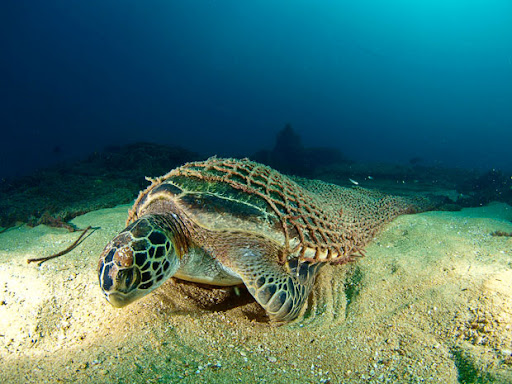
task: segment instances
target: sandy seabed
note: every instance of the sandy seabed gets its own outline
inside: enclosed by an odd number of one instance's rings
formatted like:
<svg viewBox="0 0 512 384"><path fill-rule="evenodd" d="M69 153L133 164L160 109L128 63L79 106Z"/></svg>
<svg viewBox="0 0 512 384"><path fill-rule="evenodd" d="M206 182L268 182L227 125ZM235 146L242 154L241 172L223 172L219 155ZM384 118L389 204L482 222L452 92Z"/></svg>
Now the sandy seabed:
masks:
<svg viewBox="0 0 512 384"><path fill-rule="evenodd" d="M281 326L268 323L262 310L243 289L224 288L208 289L172 279L154 293L123 309L115 309L105 301L98 286L96 271L99 255L105 245L124 225L128 206L95 211L76 218L73 223L82 229L89 225L101 227L69 254L37 266L26 262L27 258L50 255L68 247L79 236L63 229L20 226L0 234L0 382L5 383L238 383L512 383L512 237L491 237L495 230L512 232L512 207L496 203L485 207L452 212L432 212L400 217L387 226L366 250L367 256L347 266L327 267L322 270L304 316L296 322Z"/></svg>

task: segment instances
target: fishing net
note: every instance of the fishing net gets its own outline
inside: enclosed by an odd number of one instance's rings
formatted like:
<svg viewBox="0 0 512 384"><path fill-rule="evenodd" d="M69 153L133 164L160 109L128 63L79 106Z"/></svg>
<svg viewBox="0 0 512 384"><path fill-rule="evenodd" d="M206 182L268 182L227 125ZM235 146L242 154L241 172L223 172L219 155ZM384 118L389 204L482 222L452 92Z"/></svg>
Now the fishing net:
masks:
<svg viewBox="0 0 512 384"><path fill-rule="evenodd" d="M342 263L352 260L356 256L362 254L362 249L375 235L384 224L401 214L417 212L426 208L425 202L420 199L392 196L358 187L346 188L316 180L310 180L286 176L267 166L247 160L211 158L205 161L188 163L153 181L153 184L139 195L138 201L142 199L149 191L167 180L178 177L192 178L216 185L222 184L227 185L246 194L256 196L263 200L278 218L284 238L285 248L280 261L284 263L289 258L298 257L302 260Z"/></svg>

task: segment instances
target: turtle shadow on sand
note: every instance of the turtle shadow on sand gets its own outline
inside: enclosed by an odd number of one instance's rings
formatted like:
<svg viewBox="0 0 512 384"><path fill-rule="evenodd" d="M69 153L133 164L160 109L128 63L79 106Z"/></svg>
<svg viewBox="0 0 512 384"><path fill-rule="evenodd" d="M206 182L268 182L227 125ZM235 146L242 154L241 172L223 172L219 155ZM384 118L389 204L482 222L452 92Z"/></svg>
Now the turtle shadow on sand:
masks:
<svg viewBox="0 0 512 384"><path fill-rule="evenodd" d="M230 287L211 286L204 284L196 283L183 280L176 278L172 278L172 280L162 286L159 290L155 291L155 299L161 302L163 307L168 309L169 313L176 314L191 314L201 312L224 312L239 311L250 321L255 321L259 323L268 323L270 320L264 309L257 303L248 291L246 287L242 285Z"/></svg>

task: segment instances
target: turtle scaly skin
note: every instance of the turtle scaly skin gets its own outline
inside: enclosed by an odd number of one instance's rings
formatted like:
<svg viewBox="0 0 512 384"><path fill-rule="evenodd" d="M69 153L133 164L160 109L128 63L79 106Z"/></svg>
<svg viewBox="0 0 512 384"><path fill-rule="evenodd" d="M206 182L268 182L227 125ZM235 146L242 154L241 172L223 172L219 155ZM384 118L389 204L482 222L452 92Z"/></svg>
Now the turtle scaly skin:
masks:
<svg viewBox="0 0 512 384"><path fill-rule="evenodd" d="M310 293L318 271L325 263L342 264L352 260L383 225L398 215L419 210L419 204L404 198L393 197L360 188L345 188L317 181L289 178L266 166L246 160L212 158L202 162L188 163L155 180L147 189L141 192L129 214L126 228L106 246L99 260L99 282L107 300L116 307L127 305L155 289L171 276L190 281L223 286L244 284L255 299L274 321L291 321L299 315Z"/></svg>

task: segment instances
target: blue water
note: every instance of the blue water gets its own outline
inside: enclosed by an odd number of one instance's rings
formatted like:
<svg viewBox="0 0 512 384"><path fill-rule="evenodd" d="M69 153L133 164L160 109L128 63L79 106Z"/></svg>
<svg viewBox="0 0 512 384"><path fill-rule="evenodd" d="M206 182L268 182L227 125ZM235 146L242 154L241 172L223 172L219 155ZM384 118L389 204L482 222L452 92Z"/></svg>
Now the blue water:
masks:
<svg viewBox="0 0 512 384"><path fill-rule="evenodd" d="M425 163L466 167L512 169L510 149L512 142L512 1L505 0L275 1L189 1L175 0L129 1L105 0L71 1L6 1L0 3L0 63L1 79L0 122L1 126L0 177L19 175L56 162L85 155L102 148L142 140L182 146L207 154L247 155L262 148L272 148L276 132L289 122L308 146L332 146L340 149L351 159L365 161L407 162L414 157L421 157Z"/></svg>

